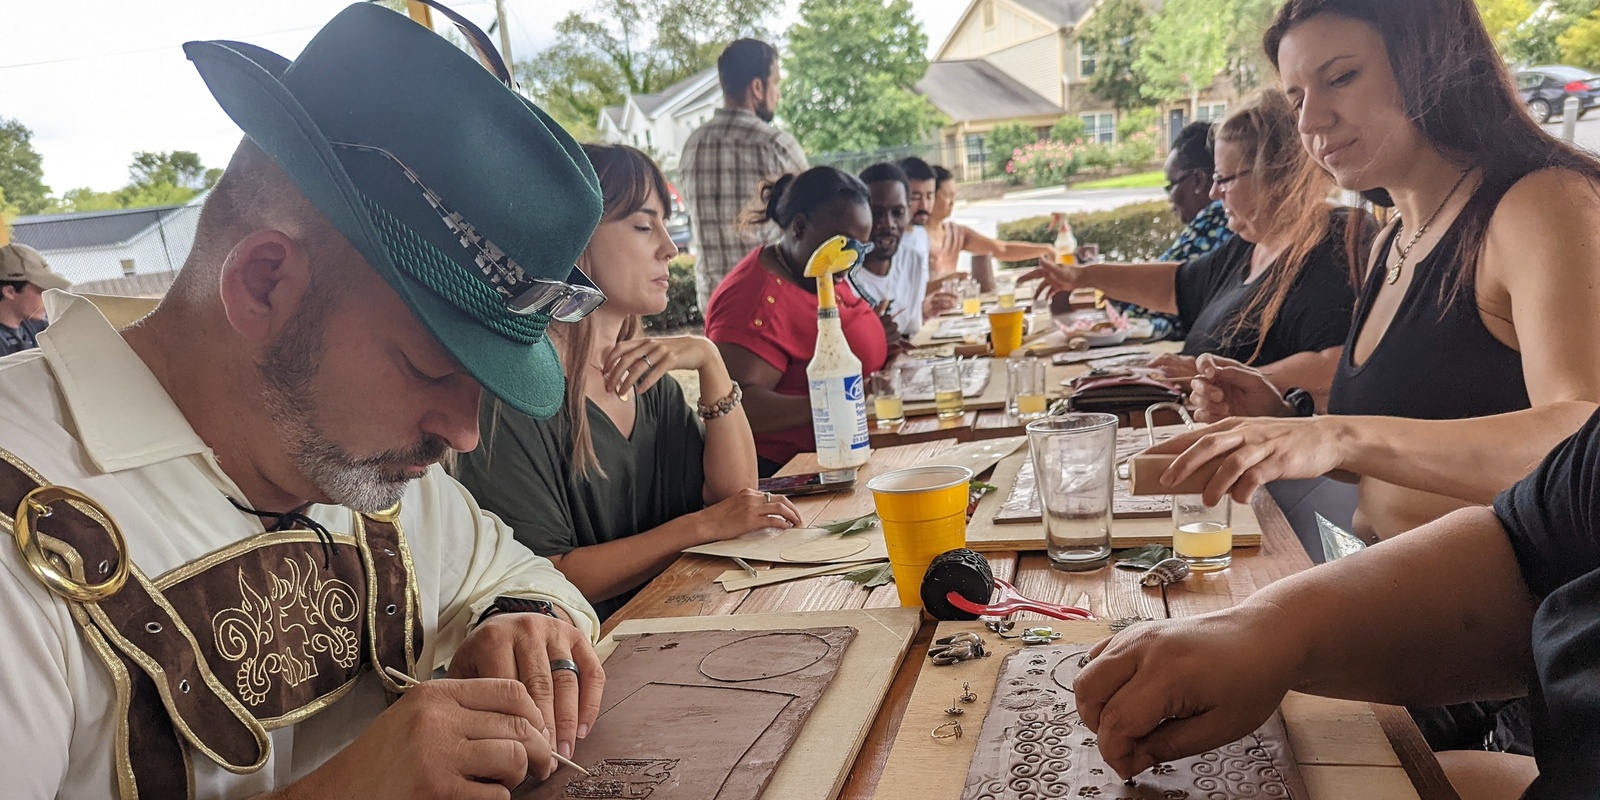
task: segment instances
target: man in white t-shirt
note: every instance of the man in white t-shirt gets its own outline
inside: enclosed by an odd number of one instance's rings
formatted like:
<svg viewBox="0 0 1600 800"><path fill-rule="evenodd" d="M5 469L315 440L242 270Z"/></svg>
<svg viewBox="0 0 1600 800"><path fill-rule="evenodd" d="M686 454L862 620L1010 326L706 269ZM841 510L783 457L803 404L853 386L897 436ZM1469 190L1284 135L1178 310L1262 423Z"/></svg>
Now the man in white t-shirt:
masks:
<svg viewBox="0 0 1600 800"><path fill-rule="evenodd" d="M881 311L888 302L887 313L894 318L905 336L915 335L922 326L924 318L953 306L953 299L946 293L927 296L929 239L925 228L908 223L915 218L915 209L908 199L911 193L906 173L897 165L885 162L869 166L859 175L869 190L873 216L873 249L859 267L849 274L856 293Z"/></svg>

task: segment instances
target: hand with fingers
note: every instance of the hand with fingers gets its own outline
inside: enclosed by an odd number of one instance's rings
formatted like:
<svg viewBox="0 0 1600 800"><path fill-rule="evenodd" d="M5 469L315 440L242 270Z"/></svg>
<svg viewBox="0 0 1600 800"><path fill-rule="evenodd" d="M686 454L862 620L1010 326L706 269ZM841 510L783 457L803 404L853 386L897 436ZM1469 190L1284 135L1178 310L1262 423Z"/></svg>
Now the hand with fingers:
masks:
<svg viewBox="0 0 1600 800"><path fill-rule="evenodd" d="M1146 367L1160 371L1167 378L1173 380L1186 380L1194 378L1198 375L1197 357L1170 353L1164 353L1155 356L1148 361ZM1208 356L1199 356L1203 358Z"/></svg>
<svg viewBox="0 0 1600 800"><path fill-rule="evenodd" d="M1237 502L1248 503L1257 489L1272 481L1320 477L1341 468L1346 457L1344 445L1346 438L1339 430L1344 421L1338 417L1322 416L1309 418L1230 418L1202 429L1186 433L1150 448L1145 452L1178 456L1161 478L1163 486L1176 486L1204 465L1217 461L1220 466L1202 494L1207 505L1214 505L1229 495Z"/></svg>
<svg viewBox="0 0 1600 800"><path fill-rule="evenodd" d="M622 398L630 389L641 394L653 387L671 370L679 369L701 371L714 361L717 368L722 366L720 354L709 340L696 336L638 338L620 342L608 350L603 360L606 390Z"/></svg>
<svg viewBox="0 0 1600 800"><path fill-rule="evenodd" d="M934 317L960 306L960 298L952 292L941 289L935 292L930 292L924 297L923 311L924 317Z"/></svg>
<svg viewBox="0 0 1600 800"><path fill-rule="evenodd" d="M1269 619L1277 610L1247 604L1222 612L1190 618L1137 624L1092 648L1090 662L1076 678L1073 688L1080 717L1096 734L1102 758L1125 780L1157 764L1209 751L1237 740L1257 729L1275 710L1293 684L1298 666L1292 649L1279 640L1285 627L1281 619Z"/></svg>
<svg viewBox="0 0 1600 800"><path fill-rule="evenodd" d="M1046 298L1058 292L1071 292L1083 284L1083 268L1078 266L1041 261L1039 266L1018 278L1018 283L1036 279L1042 279L1036 294L1036 298Z"/></svg>
<svg viewBox="0 0 1600 800"><path fill-rule="evenodd" d="M587 637L570 623L538 613L500 613L486 619L470 632L452 659L448 673L450 678L489 678L512 679L524 686L539 714L545 736L562 756L571 758L577 740L586 737L599 712L606 675Z"/></svg>
<svg viewBox="0 0 1600 800"><path fill-rule="evenodd" d="M784 529L803 526L803 520L788 497L747 488L695 514L705 543L728 540L764 528L776 527Z"/></svg>
<svg viewBox="0 0 1600 800"><path fill-rule="evenodd" d="M1283 397L1283 392L1258 370L1233 360L1205 354L1196 359L1192 376L1190 402L1196 421L1208 423L1217 422L1230 417L1284 417L1295 416L1295 409Z"/></svg>
<svg viewBox="0 0 1600 800"><path fill-rule="evenodd" d="M521 682L514 680L474 678L430 680L409 689L356 739L327 762L275 797L401 797L425 800L502 800L530 775L544 781L555 769L548 739L541 733L546 717Z"/></svg>
<svg viewBox="0 0 1600 800"><path fill-rule="evenodd" d="M887 299L874 308L874 311L878 317L883 328L890 355L896 354L903 345L900 326L892 309L893 301Z"/></svg>

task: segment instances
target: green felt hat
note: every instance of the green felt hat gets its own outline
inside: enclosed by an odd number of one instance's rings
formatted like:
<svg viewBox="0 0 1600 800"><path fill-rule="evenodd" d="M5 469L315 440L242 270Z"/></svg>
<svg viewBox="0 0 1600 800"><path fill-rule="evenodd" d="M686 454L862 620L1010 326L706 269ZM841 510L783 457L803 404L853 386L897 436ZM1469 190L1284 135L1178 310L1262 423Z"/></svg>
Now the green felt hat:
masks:
<svg viewBox="0 0 1600 800"><path fill-rule="evenodd" d="M374 4L350 5L324 27L293 62L258 47L231 41L189 42L183 47L223 109L350 241L430 331L486 389L511 406L536 417L550 417L560 406L564 392L564 373L545 332L549 315L517 315L509 305L535 279L567 281L603 210L598 181L579 145L552 119L451 43L401 14Z"/></svg>

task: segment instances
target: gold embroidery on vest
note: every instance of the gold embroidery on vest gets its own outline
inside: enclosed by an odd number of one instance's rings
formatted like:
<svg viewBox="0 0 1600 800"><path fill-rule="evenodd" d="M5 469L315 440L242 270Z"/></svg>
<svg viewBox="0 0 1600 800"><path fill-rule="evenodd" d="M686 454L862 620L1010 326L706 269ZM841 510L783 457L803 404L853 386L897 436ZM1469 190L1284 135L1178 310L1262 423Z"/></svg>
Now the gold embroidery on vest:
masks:
<svg viewBox="0 0 1600 800"><path fill-rule="evenodd" d="M213 618L219 656L238 664L236 686L240 699L252 707L260 704L272 690L276 678L293 688L318 675L316 654L327 653L340 668L351 668L359 658L360 635L350 624L360 616L359 596L349 584L337 578L323 579L314 560L308 553L303 574L297 561L284 559L287 573L269 573L270 586L262 592L249 585L241 570L239 575L240 605L218 612Z"/></svg>

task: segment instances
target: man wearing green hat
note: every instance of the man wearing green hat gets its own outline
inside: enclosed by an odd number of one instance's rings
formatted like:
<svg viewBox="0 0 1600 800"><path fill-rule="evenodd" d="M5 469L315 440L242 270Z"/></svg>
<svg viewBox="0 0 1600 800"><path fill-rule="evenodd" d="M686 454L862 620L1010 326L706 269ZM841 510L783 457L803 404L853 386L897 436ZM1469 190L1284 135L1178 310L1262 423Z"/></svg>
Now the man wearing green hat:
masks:
<svg viewBox="0 0 1600 800"><path fill-rule="evenodd" d="M159 308L119 332L86 299L58 291L46 295L53 322L36 351L0 363L0 518L16 545L0 547L0 720L0 768L7 798L502 797L526 778L544 779L596 720L604 677L590 644L599 627L587 602L548 562L528 552L437 465L448 452L474 449L481 392L537 417L555 412L563 394L562 372L544 333L548 323L579 319L604 299L574 265L601 213L597 181L576 143L547 116L442 38L387 9L362 3L335 17L293 62L242 42L192 42L184 48L220 104L247 135L203 209L192 253Z"/></svg>

